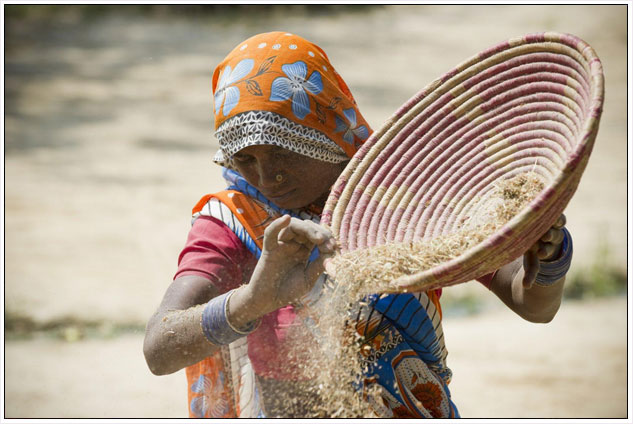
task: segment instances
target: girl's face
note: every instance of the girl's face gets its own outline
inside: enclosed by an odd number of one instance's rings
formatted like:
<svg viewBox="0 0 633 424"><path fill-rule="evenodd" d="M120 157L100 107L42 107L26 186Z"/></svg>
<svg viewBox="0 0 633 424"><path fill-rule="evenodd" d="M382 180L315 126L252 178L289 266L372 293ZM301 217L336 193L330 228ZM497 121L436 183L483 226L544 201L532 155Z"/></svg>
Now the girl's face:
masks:
<svg viewBox="0 0 633 424"><path fill-rule="evenodd" d="M267 198L279 207L287 209L296 209L312 205L323 207L327 199L330 189L346 165L346 162L336 164L320 161L277 146L267 145L256 145L243 148L233 156L233 165L248 182L255 187Z"/></svg>

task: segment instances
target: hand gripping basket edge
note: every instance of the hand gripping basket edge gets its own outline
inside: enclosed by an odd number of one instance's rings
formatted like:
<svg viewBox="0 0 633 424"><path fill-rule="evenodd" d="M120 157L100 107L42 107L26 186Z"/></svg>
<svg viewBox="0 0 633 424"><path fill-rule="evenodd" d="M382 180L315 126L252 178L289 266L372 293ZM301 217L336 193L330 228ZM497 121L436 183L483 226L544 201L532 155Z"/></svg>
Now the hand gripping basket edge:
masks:
<svg viewBox="0 0 633 424"><path fill-rule="evenodd" d="M495 270L521 255L555 222L573 196L587 163L597 134L604 96L604 80L601 62L592 48L582 40L570 34L546 32L511 39L490 48L470 58L424 88L403 105L362 146L337 180L326 203L321 222L330 228L338 239L343 252L394 242L410 242L450 233L457 229L460 221L471 212L475 200L493 188L495 181L530 171L537 172L546 182L545 188L511 220L485 240L455 258L414 274L401 277L393 282L393 292L423 290L466 282Z"/></svg>

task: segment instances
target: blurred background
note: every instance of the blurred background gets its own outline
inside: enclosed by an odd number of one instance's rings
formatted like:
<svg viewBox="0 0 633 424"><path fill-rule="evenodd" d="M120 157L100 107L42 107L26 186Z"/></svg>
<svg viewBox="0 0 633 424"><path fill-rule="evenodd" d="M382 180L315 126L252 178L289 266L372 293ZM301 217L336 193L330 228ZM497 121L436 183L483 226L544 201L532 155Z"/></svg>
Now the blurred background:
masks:
<svg viewBox="0 0 633 424"><path fill-rule="evenodd" d="M450 388L463 417L548 418L625 418L628 410L627 398L627 9L627 5L199 5L4 5L4 239L4 418L186 417L187 411L185 372L162 377L153 376L144 364L142 345L145 323L159 303L175 271L178 257L190 226L190 210L202 195L224 188L219 168L210 162L217 145L213 132L211 75L216 64L238 43L256 33L278 30L294 32L320 45L349 85L365 117L376 130L403 103L431 81L478 52L506 39L532 32L553 31L572 33L590 43L603 62L606 80L604 112L594 151L578 190L567 209L568 226L574 238L575 256L561 309L552 323L542 326L521 321L479 283L466 283L444 290L445 331L454 377Z"/></svg>

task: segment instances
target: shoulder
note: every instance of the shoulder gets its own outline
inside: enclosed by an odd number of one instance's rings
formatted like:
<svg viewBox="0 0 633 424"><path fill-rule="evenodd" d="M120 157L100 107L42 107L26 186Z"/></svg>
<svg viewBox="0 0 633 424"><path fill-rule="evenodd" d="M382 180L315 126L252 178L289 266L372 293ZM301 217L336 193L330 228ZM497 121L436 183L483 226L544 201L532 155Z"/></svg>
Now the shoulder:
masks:
<svg viewBox="0 0 633 424"><path fill-rule="evenodd" d="M257 258L261 254L262 242L265 229L271 218L276 218L275 212L270 208L246 194L236 190L228 190L203 196L193 209L192 223L204 216L212 217L224 223Z"/></svg>
<svg viewBox="0 0 633 424"><path fill-rule="evenodd" d="M255 258L242 242L227 225L218 219L210 216L200 216L193 224L190 230L184 247L179 255L178 264L178 269L174 278L186 275L198 275L215 282L222 289L227 290L240 284L246 275L250 273L256 262Z"/></svg>
<svg viewBox="0 0 633 424"><path fill-rule="evenodd" d="M205 241L217 245L226 245L227 243L236 247L241 246L240 240L224 221L214 216L200 215L192 223L188 239L189 242L196 238L199 241Z"/></svg>

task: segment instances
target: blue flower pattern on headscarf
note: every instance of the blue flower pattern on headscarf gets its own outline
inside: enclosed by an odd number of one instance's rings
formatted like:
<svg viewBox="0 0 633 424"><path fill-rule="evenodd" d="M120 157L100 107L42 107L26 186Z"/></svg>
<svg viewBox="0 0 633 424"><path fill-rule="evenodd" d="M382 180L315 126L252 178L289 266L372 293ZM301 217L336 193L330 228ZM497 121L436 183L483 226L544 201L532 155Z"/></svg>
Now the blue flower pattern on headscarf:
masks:
<svg viewBox="0 0 633 424"><path fill-rule="evenodd" d="M272 82L270 100L273 101L284 101L292 98L292 110L294 115L302 120L310 111L310 100L307 91L314 95L319 94L323 88L323 84L321 74L316 70L311 73L310 77L306 81L307 71L307 65L302 61L298 61L294 63L282 65L282 70L288 77L278 77Z"/></svg>
<svg viewBox="0 0 633 424"><path fill-rule="evenodd" d="M240 98L240 89L233 85L250 73L254 65L254 59L242 59L232 71L230 64L223 71L219 81L218 87L214 96L215 110L217 114L224 101L223 112L226 117L237 104Z"/></svg>
<svg viewBox="0 0 633 424"><path fill-rule="evenodd" d="M367 127L363 125L357 126L357 120L355 110L352 108L343 110L343 113L349 124L336 114L335 118L336 126L334 132L343 132L343 137L344 141L354 146L354 136L358 137L362 142L370 135Z"/></svg>

